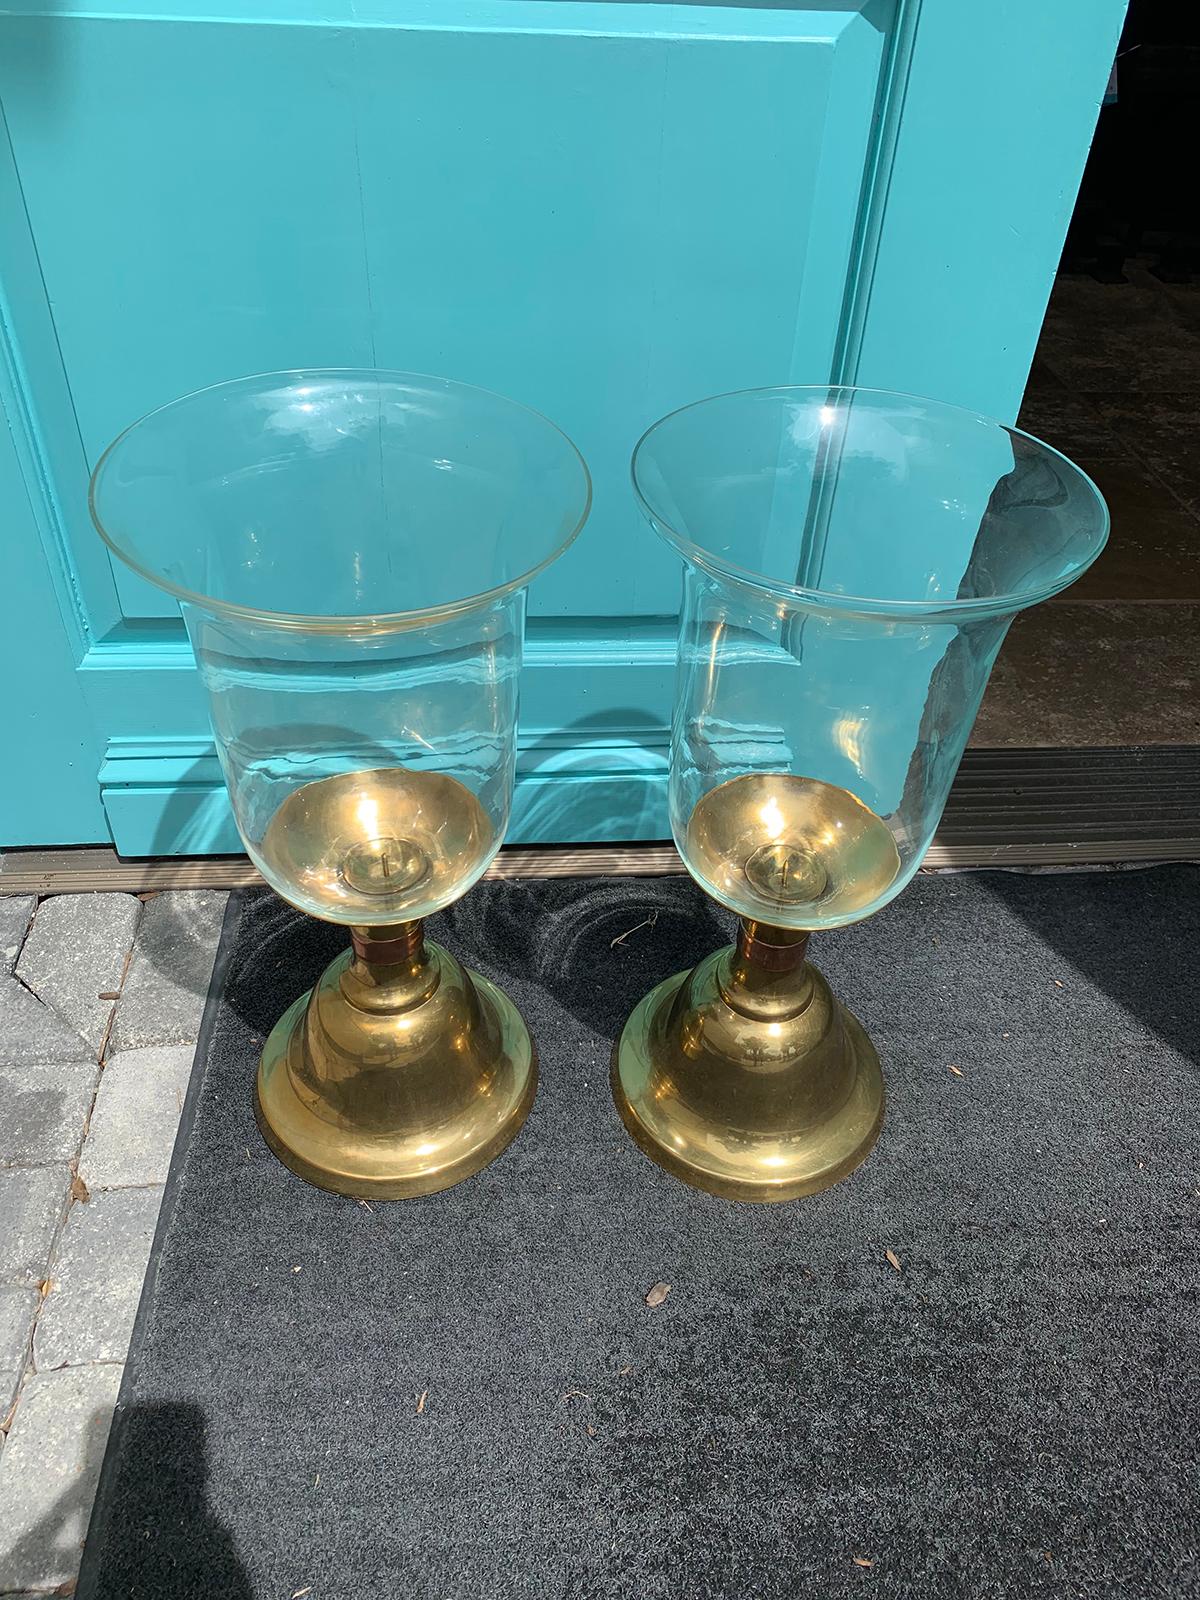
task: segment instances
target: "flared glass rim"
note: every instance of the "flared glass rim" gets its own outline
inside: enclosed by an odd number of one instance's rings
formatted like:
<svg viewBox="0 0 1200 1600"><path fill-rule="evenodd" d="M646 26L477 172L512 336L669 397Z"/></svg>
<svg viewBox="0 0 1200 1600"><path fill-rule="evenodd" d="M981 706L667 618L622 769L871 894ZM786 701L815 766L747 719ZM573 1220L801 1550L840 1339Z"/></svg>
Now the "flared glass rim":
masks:
<svg viewBox="0 0 1200 1600"><path fill-rule="evenodd" d="M582 453L567 433L541 412L496 391L437 374L385 368L313 367L262 371L202 386L151 409L126 427L109 444L98 459L89 481L88 506L91 519L102 541L128 568L158 589L212 614L307 632L338 634L397 630L478 609L523 588L562 555L576 539L590 515L593 493L591 474ZM330 615L282 612L230 602L177 584L136 559L101 518L98 501L103 474L123 444L147 423L210 395L289 381L355 379L380 385L391 383L421 384L465 396L472 395L495 402L540 423L560 438L578 465L582 478L581 508L568 532L532 567L504 583L441 604L407 610Z"/></svg>
<svg viewBox="0 0 1200 1600"><path fill-rule="evenodd" d="M630 468L635 499L652 527L689 563L717 577L736 582L782 600L794 601L815 609L912 620L949 615L978 617L999 616L1031 608L1068 588L1091 567L1106 545L1111 525L1108 507L1096 482L1066 455L1035 435L970 408L907 392L874 387L831 383L799 385L771 385L721 392L680 406L656 420L643 432L632 452ZM657 506L639 477L639 459L644 448L658 430L687 413L724 401L776 395L794 397L858 397L896 401L919 406L930 412L976 422L1027 441L1065 464L1078 482L1090 491L1097 513L1097 536L1090 554L1068 575L1037 587L997 595L941 599L903 599L851 595L837 591L787 583L718 556L686 537Z"/></svg>

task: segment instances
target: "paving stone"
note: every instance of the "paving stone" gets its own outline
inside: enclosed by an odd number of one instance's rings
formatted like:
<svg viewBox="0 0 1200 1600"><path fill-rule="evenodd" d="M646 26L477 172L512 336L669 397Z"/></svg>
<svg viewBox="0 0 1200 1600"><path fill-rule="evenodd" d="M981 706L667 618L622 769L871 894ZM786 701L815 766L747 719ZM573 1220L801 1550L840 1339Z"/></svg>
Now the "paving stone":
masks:
<svg viewBox="0 0 1200 1600"><path fill-rule="evenodd" d="M81 1554L122 1371L119 1365L96 1365L34 1375L25 1385L0 1462L0 1593L16 1589L47 1589L70 1582L78 1574Z"/></svg>
<svg viewBox="0 0 1200 1600"><path fill-rule="evenodd" d="M79 1167L80 1176L93 1191L165 1183L194 1056L193 1044L160 1046L124 1051L111 1057L104 1069Z"/></svg>
<svg viewBox="0 0 1200 1600"><path fill-rule="evenodd" d="M0 896L0 973L11 974L35 910L36 900L34 896Z"/></svg>
<svg viewBox="0 0 1200 1600"><path fill-rule="evenodd" d="M167 891L146 902L111 1036L113 1052L152 1045L194 1042L198 1034L227 897L223 891Z"/></svg>
<svg viewBox="0 0 1200 1600"><path fill-rule="evenodd" d="M72 1161L79 1151L99 1072L98 1062L33 1063L0 1067L0 1165L30 1165Z"/></svg>
<svg viewBox="0 0 1200 1600"><path fill-rule="evenodd" d="M3 976L0 980L0 1065L88 1060L92 1055L86 1043L70 1025L23 986L15 977Z"/></svg>
<svg viewBox="0 0 1200 1600"><path fill-rule="evenodd" d="M30 1347L30 1336L41 1299L37 1289L22 1287L0 1288L0 1424L6 1418L24 1372Z"/></svg>
<svg viewBox="0 0 1200 1600"><path fill-rule="evenodd" d="M44 1278L55 1234L65 1208L71 1179L69 1170L63 1165L32 1168L0 1168L0 1284L37 1284Z"/></svg>
<svg viewBox="0 0 1200 1600"><path fill-rule="evenodd" d="M39 1372L98 1361L124 1361L147 1266L163 1189L158 1187L102 1192L72 1206L49 1274L51 1283L38 1320L34 1344L35 1364Z"/></svg>
<svg viewBox="0 0 1200 1600"><path fill-rule="evenodd" d="M133 941L142 905L135 896L123 893L62 894L41 902L17 963L17 976L75 1029L97 1055L104 1040L115 1002L98 998L119 991Z"/></svg>

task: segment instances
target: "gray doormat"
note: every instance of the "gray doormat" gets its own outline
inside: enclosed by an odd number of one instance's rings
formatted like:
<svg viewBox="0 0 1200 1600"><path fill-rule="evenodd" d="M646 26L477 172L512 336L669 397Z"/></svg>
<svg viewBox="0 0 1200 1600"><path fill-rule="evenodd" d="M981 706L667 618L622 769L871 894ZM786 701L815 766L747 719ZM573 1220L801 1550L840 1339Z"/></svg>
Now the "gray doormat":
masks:
<svg viewBox="0 0 1200 1600"><path fill-rule="evenodd" d="M813 943L821 965L876 1038L888 1080L889 1115L878 1151L854 1177L823 1195L779 1207L743 1207L682 1187L642 1157L619 1127L607 1086L611 1040L640 994L726 937L728 925L686 879L483 883L431 931L508 988L536 1033L543 1078L526 1130L494 1166L444 1195L372 1207L307 1188L270 1157L256 1132L250 1092L262 1036L344 941L260 892L234 897L79 1588L86 1600L421 1598L828 1600L859 1594L914 1597L1196 1596L1200 1169L1200 867L1131 873L922 877L875 920ZM672 1286L656 1309L644 1297L658 1281Z"/></svg>

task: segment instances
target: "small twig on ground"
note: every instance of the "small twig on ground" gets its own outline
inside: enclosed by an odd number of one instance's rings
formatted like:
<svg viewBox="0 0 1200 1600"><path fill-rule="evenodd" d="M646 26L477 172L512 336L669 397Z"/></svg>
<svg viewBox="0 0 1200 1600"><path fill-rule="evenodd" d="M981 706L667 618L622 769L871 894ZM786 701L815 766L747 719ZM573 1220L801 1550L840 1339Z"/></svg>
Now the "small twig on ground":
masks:
<svg viewBox="0 0 1200 1600"><path fill-rule="evenodd" d="M656 908L649 913L647 917L610 941L610 949L622 944L635 932L643 928L653 928L656 924L658 917L658 909Z"/></svg>

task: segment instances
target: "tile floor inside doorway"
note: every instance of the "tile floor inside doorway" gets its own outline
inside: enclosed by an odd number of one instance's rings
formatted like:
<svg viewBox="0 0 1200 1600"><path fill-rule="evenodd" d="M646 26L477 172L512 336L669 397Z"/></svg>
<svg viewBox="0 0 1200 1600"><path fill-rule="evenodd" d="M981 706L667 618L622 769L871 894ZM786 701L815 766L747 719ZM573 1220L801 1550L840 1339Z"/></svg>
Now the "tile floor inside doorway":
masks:
<svg viewBox="0 0 1200 1600"><path fill-rule="evenodd" d="M972 740L976 746L1050 746L1200 744L1200 284L1167 286L1136 262L1130 262L1127 284L1102 284L1082 275L1058 278L1018 422L1077 461L1096 480L1110 507L1113 528L1108 546L1091 571L1063 596L1018 618L1000 655Z"/></svg>

